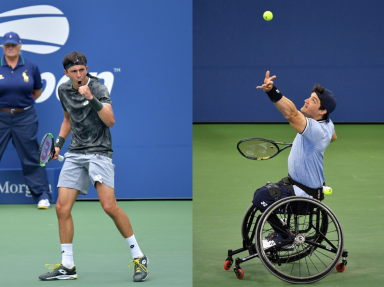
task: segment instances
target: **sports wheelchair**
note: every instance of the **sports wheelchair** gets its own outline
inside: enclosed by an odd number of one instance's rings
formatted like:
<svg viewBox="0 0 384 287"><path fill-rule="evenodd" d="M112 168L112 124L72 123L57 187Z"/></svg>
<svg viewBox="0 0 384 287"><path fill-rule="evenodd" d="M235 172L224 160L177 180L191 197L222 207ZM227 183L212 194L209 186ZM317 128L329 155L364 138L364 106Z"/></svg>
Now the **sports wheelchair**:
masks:
<svg viewBox="0 0 384 287"><path fill-rule="evenodd" d="M330 274L335 267L338 272L344 272L347 261L348 251L343 249L344 243L342 228L337 218L331 210L319 200L301 196L290 196L275 202L262 213L252 203L245 213L241 226L241 232L243 240L243 247L236 250L229 249L227 258L224 264L224 269L228 271L234 262L234 271L238 279L244 278L244 272L239 265L258 256L262 263L275 277L287 282L297 284L306 284L318 281ZM267 220L272 214L276 215L286 229L291 235L291 239L282 243L267 248L263 248L262 240L275 230ZM232 256L247 250L250 255L233 260Z"/></svg>

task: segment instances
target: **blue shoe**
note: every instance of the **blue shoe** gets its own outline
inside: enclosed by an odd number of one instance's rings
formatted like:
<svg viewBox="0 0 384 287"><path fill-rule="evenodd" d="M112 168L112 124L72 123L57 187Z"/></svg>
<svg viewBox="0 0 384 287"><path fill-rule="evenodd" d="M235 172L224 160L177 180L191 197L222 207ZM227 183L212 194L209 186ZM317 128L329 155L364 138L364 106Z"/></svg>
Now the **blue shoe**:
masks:
<svg viewBox="0 0 384 287"><path fill-rule="evenodd" d="M284 239L281 234L274 232L272 232L262 240L263 246L264 250L265 249L269 248L278 244L281 244L288 241L292 240L292 238L291 237ZM292 243L293 244L288 244L281 247L281 250L289 251L293 251L294 249L294 244Z"/></svg>

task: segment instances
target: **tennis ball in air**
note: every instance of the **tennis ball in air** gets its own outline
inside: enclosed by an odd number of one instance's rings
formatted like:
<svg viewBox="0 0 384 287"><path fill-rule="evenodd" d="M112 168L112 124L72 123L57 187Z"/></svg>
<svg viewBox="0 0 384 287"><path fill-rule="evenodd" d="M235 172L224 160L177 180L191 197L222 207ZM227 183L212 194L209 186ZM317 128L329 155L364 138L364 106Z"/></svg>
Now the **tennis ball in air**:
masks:
<svg viewBox="0 0 384 287"><path fill-rule="evenodd" d="M263 15L263 18L267 21L269 21L273 19L273 15L271 11L265 11Z"/></svg>
<svg viewBox="0 0 384 287"><path fill-rule="evenodd" d="M327 195L331 195L333 191L331 187L325 186L323 186L323 191L324 195L329 196Z"/></svg>

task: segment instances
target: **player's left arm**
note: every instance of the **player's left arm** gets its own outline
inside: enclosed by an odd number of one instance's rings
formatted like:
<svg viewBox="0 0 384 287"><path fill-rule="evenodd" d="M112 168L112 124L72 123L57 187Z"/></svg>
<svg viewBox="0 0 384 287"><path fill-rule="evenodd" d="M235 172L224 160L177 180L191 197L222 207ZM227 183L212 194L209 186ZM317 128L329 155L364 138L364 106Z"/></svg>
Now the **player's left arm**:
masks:
<svg viewBox="0 0 384 287"><path fill-rule="evenodd" d="M331 139L331 142L335 141L337 138L336 132L334 130L334 133Z"/></svg>
<svg viewBox="0 0 384 287"><path fill-rule="evenodd" d="M271 72L267 71L263 86L257 86L256 89L263 89L268 95L274 103L277 108L289 122L292 127L299 133L303 132L306 126L307 122L303 114L297 110L296 106L287 98L280 93L273 84L274 84L273 80L277 77L275 76L270 77L270 73ZM272 95L268 94L272 92Z"/></svg>
<svg viewBox="0 0 384 287"><path fill-rule="evenodd" d="M112 106L111 106L108 104L103 104L103 108L98 112L98 114L100 118L108 127L112 127L113 126L115 122L115 118L113 112Z"/></svg>
<svg viewBox="0 0 384 287"><path fill-rule="evenodd" d="M79 87L79 93L86 98L97 112L100 118L108 127L112 127L113 126L115 122L115 118L114 116L112 107L108 104L104 103L100 103L97 98L92 95L90 90L88 86L87 85Z"/></svg>

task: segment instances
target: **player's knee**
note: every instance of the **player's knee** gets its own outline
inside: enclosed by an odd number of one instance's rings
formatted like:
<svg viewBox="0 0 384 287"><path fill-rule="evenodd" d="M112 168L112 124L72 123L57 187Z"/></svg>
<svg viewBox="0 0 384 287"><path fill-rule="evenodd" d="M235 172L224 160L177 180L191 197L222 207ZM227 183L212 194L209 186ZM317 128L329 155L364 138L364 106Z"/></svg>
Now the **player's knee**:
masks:
<svg viewBox="0 0 384 287"><path fill-rule="evenodd" d="M255 191L253 201L252 201L254 206L258 207L261 211L264 211L266 209L267 209L271 202L271 198L268 189L264 186Z"/></svg>
<svg viewBox="0 0 384 287"><path fill-rule="evenodd" d="M118 208L117 204L104 204L103 207L104 211L111 217L113 218L116 217L119 211L119 206Z"/></svg>
<svg viewBox="0 0 384 287"><path fill-rule="evenodd" d="M70 213L70 208L68 208L64 205L62 205L59 201L57 202L55 207L56 211L58 217L65 217L69 215Z"/></svg>

